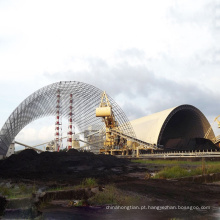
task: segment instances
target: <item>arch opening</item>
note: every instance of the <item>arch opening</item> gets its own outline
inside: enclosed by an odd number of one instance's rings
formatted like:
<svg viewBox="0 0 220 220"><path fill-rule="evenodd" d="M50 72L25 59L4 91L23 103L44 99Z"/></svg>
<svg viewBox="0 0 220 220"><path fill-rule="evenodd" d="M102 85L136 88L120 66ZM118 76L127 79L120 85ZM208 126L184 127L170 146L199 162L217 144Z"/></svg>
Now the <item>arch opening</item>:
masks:
<svg viewBox="0 0 220 220"><path fill-rule="evenodd" d="M205 116L196 108L190 105L183 105L185 106L180 106L173 110L170 114L165 121L163 125L158 139L158 144L163 145L165 150L179 149L180 150L184 149L187 150L195 150L196 148L197 141L203 139L204 136L207 130L209 129L210 125ZM214 132L211 130L209 137L209 139L214 138ZM205 142L205 140L202 141Z"/></svg>

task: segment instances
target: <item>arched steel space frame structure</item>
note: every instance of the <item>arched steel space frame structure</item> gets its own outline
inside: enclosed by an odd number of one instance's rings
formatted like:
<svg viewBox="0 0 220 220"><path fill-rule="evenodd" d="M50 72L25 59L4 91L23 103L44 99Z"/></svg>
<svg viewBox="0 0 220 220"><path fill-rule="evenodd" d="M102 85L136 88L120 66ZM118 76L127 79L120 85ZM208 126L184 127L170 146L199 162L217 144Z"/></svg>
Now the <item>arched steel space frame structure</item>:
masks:
<svg viewBox="0 0 220 220"><path fill-rule="evenodd" d="M5 123L2 128L0 132L0 155L6 155L8 148L16 136L25 126L38 119L47 116L56 115L57 91L60 90L61 102L60 115L63 117L68 118L69 110L69 96L72 92L73 96L73 121L77 126L81 132L89 129L89 127L98 130L103 130L105 126L104 122L100 118L96 118L95 113L95 109L99 106L101 97L103 91L91 85L85 83L73 81L63 81L54 83L44 87L38 90L29 96L14 110ZM123 111L117 103L108 95L115 117L119 124L121 131L126 134L132 136L136 137L133 129L127 117Z"/></svg>

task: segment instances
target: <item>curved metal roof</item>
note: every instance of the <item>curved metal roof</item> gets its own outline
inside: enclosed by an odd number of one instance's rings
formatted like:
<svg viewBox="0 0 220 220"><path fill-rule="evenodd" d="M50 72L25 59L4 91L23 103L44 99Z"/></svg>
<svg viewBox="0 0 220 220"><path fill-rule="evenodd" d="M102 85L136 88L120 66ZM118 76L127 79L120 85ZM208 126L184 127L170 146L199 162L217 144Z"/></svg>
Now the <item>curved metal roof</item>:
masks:
<svg viewBox="0 0 220 220"><path fill-rule="evenodd" d="M104 122L99 118L95 117L95 109L99 106L101 98L103 91L91 85L85 83L73 81L61 81L44 87L38 90L29 96L14 110L5 123L2 128L0 132L0 154L6 155L9 146L16 136L25 126L29 124L33 121L46 116L56 115L57 95L57 91L60 90L61 101L60 108L60 116L68 118L69 110L69 95L73 93L73 120L81 132L86 130L90 127L100 130L104 128ZM125 114L117 103L109 96L108 96L116 119L118 122L122 132L132 136L136 136Z"/></svg>
<svg viewBox="0 0 220 220"><path fill-rule="evenodd" d="M204 115L200 110L195 107L191 105L180 105L180 106L168 109L151 115L147 116L131 121L131 125L132 125L138 139L154 144L163 144L167 139L172 138L194 138L198 137L202 138L205 134L211 125L210 124ZM208 137L210 139L214 138L214 133L212 129Z"/></svg>

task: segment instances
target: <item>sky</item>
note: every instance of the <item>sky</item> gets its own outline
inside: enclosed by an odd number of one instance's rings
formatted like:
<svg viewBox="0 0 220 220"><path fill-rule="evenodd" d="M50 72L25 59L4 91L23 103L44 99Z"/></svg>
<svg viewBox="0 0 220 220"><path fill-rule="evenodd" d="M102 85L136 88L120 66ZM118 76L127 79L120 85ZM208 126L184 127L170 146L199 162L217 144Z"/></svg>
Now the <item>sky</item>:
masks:
<svg viewBox="0 0 220 220"><path fill-rule="evenodd" d="M153 1L145 0L79 0L0 0L0 103L1 109L0 126L1 128L14 109L28 96L37 90L49 84L61 81L79 81L93 85L105 91L118 103L130 120L144 116L183 104L190 104L201 110L211 123L216 116L220 115L219 103L220 91L219 81L220 55L220 0L157 0ZM35 144L50 140L54 133L54 118L48 118L33 122L20 132L16 138L28 144Z"/></svg>

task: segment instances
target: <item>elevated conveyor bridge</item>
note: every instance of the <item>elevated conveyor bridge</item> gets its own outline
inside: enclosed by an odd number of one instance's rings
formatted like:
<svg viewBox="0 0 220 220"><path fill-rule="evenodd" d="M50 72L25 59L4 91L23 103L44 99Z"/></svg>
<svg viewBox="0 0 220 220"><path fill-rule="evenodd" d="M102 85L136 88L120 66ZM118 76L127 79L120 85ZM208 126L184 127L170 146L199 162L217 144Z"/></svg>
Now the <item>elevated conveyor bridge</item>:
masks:
<svg viewBox="0 0 220 220"><path fill-rule="evenodd" d="M156 145L145 142L134 137L130 136L126 134L123 134L122 132L111 129L109 130L114 134L119 136L129 141L131 141L140 145L139 149L141 148L147 150L159 150L159 149Z"/></svg>

